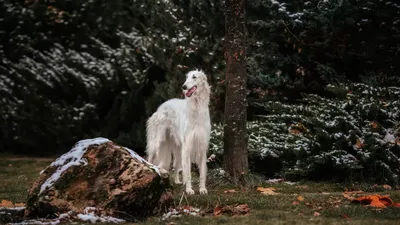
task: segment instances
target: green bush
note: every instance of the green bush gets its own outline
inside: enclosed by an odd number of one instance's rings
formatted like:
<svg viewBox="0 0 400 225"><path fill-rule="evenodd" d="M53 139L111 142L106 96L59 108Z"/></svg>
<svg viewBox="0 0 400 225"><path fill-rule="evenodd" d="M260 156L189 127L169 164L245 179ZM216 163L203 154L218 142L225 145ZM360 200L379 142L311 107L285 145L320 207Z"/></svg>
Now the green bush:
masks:
<svg viewBox="0 0 400 225"><path fill-rule="evenodd" d="M400 118L400 103L398 99L400 88L377 88L361 84L355 84L347 85L341 84L337 86L328 85L326 92L332 97L324 97L309 94L293 103L266 100L258 104L268 114L259 116L257 121L248 122L249 157L253 171L269 175L282 176L292 178L330 179L334 178L340 180L349 179L398 184L400 171L400 131L398 122ZM213 125L210 148L210 152L220 159L222 155L222 141L223 129L222 125Z"/></svg>

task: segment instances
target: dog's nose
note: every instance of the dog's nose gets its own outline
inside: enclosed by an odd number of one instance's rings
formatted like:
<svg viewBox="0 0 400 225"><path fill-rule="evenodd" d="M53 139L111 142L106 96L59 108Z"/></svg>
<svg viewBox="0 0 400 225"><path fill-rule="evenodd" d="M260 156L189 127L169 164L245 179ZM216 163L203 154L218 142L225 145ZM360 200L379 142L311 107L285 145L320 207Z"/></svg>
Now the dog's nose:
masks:
<svg viewBox="0 0 400 225"><path fill-rule="evenodd" d="M186 84L185 86L184 84L182 87L183 90L186 90L187 88Z"/></svg>

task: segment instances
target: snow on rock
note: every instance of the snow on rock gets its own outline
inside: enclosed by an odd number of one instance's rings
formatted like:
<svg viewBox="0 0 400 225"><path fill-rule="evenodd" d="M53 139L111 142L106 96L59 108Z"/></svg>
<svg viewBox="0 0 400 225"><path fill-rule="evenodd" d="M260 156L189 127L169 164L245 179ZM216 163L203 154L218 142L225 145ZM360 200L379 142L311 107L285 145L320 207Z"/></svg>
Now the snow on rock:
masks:
<svg viewBox="0 0 400 225"><path fill-rule="evenodd" d="M169 177L167 172L149 163L132 150L117 144L105 138L99 137L78 141L70 151L62 155L47 167L29 189L24 214L26 219L51 218L57 213L62 214L64 218L69 216L67 212L72 211L81 220L88 222L123 222L113 217L123 219L147 217L168 207L172 200ZM101 214L93 214L93 206L103 209Z"/></svg>
<svg viewBox="0 0 400 225"><path fill-rule="evenodd" d="M73 166L83 165L87 165L86 159L82 158L85 153L87 149L90 145L98 145L111 141L106 138L98 137L98 138L82 140L75 144L75 146L68 152L64 154L55 161L50 164L50 167L57 167L57 171L49 178L43 183L41 187L40 192L41 194L47 188L52 186L59 178L64 171ZM44 170L39 173L42 174Z"/></svg>
<svg viewBox="0 0 400 225"><path fill-rule="evenodd" d="M150 163L146 160L137 154L137 153L130 149L126 147L123 148L125 149L129 152L132 157L145 164L156 171L159 175L161 175L160 170L160 168L159 167L155 165ZM164 170L163 173L165 173Z"/></svg>

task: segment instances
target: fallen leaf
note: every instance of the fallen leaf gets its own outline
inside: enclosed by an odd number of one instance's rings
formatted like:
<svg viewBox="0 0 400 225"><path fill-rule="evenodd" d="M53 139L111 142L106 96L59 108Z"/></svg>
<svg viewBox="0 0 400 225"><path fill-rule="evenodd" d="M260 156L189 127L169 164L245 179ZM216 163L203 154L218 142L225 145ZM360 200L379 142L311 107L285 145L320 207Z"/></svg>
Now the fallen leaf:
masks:
<svg viewBox="0 0 400 225"><path fill-rule="evenodd" d="M343 194L344 197L349 200L353 200L355 198L351 196L353 195L363 193L363 191L359 190L357 191L345 191Z"/></svg>
<svg viewBox="0 0 400 225"><path fill-rule="evenodd" d="M345 215L344 213L343 218L347 219L351 219L350 218L346 213Z"/></svg>
<svg viewBox="0 0 400 225"><path fill-rule="evenodd" d="M400 203L393 203L392 206L399 208L400 208Z"/></svg>
<svg viewBox="0 0 400 225"><path fill-rule="evenodd" d="M295 128L291 128L289 131L290 134L292 134L296 135L300 133L301 133L301 131Z"/></svg>
<svg viewBox="0 0 400 225"><path fill-rule="evenodd" d="M275 192L276 189L272 187L265 188L263 187L257 187L257 192L258 190L261 194L268 195L277 195L280 193Z"/></svg>
<svg viewBox="0 0 400 225"><path fill-rule="evenodd" d="M375 121L371 122L371 124L372 128L376 129L378 127L378 123Z"/></svg>
<svg viewBox="0 0 400 225"><path fill-rule="evenodd" d="M25 204L23 203L15 203L14 206L17 207L25 207Z"/></svg>
<svg viewBox="0 0 400 225"><path fill-rule="evenodd" d="M218 216L223 214L227 214L231 216L240 215L244 215L248 213L250 209L247 204L241 204L234 206L228 205L222 206L218 206L214 208L213 213L214 216Z"/></svg>
<svg viewBox="0 0 400 225"><path fill-rule="evenodd" d="M216 206L213 211L213 215L215 216L219 216L220 215L222 211L222 207L220 206Z"/></svg>
<svg viewBox="0 0 400 225"><path fill-rule="evenodd" d="M383 196L377 195L366 195L368 196L357 197L359 198L354 198L352 201L352 203L359 203L363 205L367 205L372 207L381 208L385 208L388 206L392 205L393 203L392 199L388 196L387 195Z"/></svg>
<svg viewBox="0 0 400 225"><path fill-rule="evenodd" d="M295 206L301 204L297 201L293 201L292 204L293 205Z"/></svg>
<svg viewBox="0 0 400 225"><path fill-rule="evenodd" d="M316 212L314 212L314 216L316 217L322 215L320 213Z"/></svg>
<svg viewBox="0 0 400 225"><path fill-rule="evenodd" d="M308 186L306 185L298 185L300 186L296 186L295 188L300 189L308 189Z"/></svg>
<svg viewBox="0 0 400 225"><path fill-rule="evenodd" d="M390 185L384 184L383 183L382 187L387 190L391 190L392 188Z"/></svg>
<svg viewBox="0 0 400 225"><path fill-rule="evenodd" d="M300 201L304 201L304 197L302 196L298 196L297 200L298 199Z"/></svg>
<svg viewBox="0 0 400 225"><path fill-rule="evenodd" d="M7 200L2 200L0 203L0 207L4 207L9 208L14 206L12 202Z"/></svg>
<svg viewBox="0 0 400 225"><path fill-rule="evenodd" d="M232 189L228 190L225 190L224 193L236 193L236 190Z"/></svg>
<svg viewBox="0 0 400 225"><path fill-rule="evenodd" d="M364 145L364 143L363 145L360 139L358 139L357 138L356 143L355 145L357 149L361 149Z"/></svg>

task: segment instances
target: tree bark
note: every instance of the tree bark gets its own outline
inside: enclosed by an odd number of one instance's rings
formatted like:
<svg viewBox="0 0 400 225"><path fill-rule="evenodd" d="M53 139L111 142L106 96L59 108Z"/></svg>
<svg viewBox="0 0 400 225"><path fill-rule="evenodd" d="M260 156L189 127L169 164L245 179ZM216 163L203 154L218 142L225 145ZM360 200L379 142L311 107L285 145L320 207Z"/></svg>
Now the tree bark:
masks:
<svg viewBox="0 0 400 225"><path fill-rule="evenodd" d="M224 151L223 166L226 172L236 181L241 177L248 172L248 161L247 138L246 124L247 114L246 110L247 104L246 92L247 92L246 84L247 80L246 67L246 46L245 13L244 9L245 5L245 0L225 0L225 49L226 73L226 93L224 118L225 122L224 131Z"/></svg>

